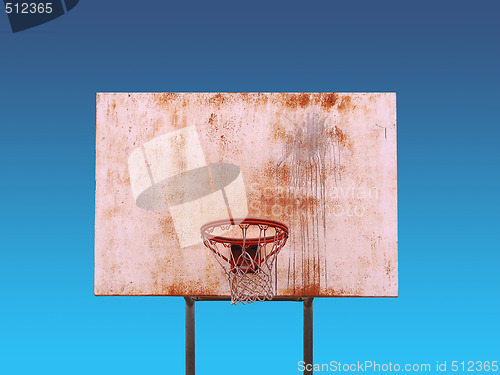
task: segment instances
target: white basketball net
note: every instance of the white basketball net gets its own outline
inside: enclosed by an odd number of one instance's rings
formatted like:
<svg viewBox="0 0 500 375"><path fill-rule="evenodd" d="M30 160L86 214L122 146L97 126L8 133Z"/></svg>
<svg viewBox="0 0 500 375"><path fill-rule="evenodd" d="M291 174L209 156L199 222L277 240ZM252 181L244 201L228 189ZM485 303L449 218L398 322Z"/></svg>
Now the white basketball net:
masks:
<svg viewBox="0 0 500 375"><path fill-rule="evenodd" d="M259 219L235 219L231 220L222 220L209 223L200 228L204 244L212 251L228 278L231 291L231 304L250 303L257 301L272 300L276 292L276 258L279 252L286 242L288 235L288 228L284 225L275 221Z"/></svg>

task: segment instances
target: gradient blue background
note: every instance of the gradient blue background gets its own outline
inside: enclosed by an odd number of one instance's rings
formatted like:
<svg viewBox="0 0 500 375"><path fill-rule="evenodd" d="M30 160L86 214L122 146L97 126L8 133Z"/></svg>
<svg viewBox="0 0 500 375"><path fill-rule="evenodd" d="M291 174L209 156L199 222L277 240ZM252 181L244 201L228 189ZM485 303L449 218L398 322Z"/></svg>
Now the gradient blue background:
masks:
<svg viewBox="0 0 500 375"><path fill-rule="evenodd" d="M399 273L399 299L316 299L314 303L314 362L371 360L398 363L433 363L437 360L500 360L498 211L499 161L499 3L495 1L252 1L88 1L83 1L68 14L34 29L12 35L6 14L0 14L0 86L1 164L0 337L0 374L171 374L184 372L184 302L182 298L93 297L95 93L99 91L389 91L398 94ZM302 304L289 302L263 303L233 308L226 302L205 302L196 304L197 374L250 374L298 374L297 364L302 358ZM269 322L263 333L247 336L240 346L263 353L251 361L238 355L239 345L229 339L232 328L256 316Z"/></svg>

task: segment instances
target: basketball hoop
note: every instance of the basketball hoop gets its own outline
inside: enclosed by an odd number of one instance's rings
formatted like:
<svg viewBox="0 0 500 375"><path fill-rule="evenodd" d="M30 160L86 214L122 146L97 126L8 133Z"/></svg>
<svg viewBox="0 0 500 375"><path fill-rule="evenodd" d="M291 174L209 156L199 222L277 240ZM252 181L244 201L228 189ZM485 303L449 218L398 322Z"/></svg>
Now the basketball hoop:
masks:
<svg viewBox="0 0 500 375"><path fill-rule="evenodd" d="M230 219L214 221L206 224L201 228L201 234L205 245L212 252L228 278L231 290L231 304L237 304L241 302L245 304L257 301L272 300L277 291L274 282L276 281L276 257L288 238L288 227L276 221L262 219L248 218L246 219Z"/></svg>

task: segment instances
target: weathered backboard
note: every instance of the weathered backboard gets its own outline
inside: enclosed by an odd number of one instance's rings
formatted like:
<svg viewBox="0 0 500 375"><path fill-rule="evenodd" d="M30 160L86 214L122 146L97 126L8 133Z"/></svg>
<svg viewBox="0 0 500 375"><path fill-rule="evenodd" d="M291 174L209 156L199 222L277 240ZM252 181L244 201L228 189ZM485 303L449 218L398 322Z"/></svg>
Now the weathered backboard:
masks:
<svg viewBox="0 0 500 375"><path fill-rule="evenodd" d="M97 100L95 232L95 295L148 295L226 297L230 295L228 281L212 253L202 243L200 227L209 221L234 217L253 217L280 221L290 228L288 240L277 257L276 295L281 298L310 296L319 297L346 296L398 296L396 105L396 95L392 93L130 93L98 93Z"/></svg>

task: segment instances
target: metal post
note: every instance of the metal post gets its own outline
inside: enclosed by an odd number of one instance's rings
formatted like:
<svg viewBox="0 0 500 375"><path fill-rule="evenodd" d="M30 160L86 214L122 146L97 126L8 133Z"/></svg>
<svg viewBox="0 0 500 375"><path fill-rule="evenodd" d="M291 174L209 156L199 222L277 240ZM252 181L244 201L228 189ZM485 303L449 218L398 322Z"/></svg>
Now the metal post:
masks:
<svg viewBox="0 0 500 375"><path fill-rule="evenodd" d="M186 375L195 375L195 302L193 298L189 297L185 297L185 349L186 371Z"/></svg>
<svg viewBox="0 0 500 375"><path fill-rule="evenodd" d="M312 375L313 373L313 313L313 298L306 298L303 302L303 351L305 366L307 366L304 372L305 375Z"/></svg>

